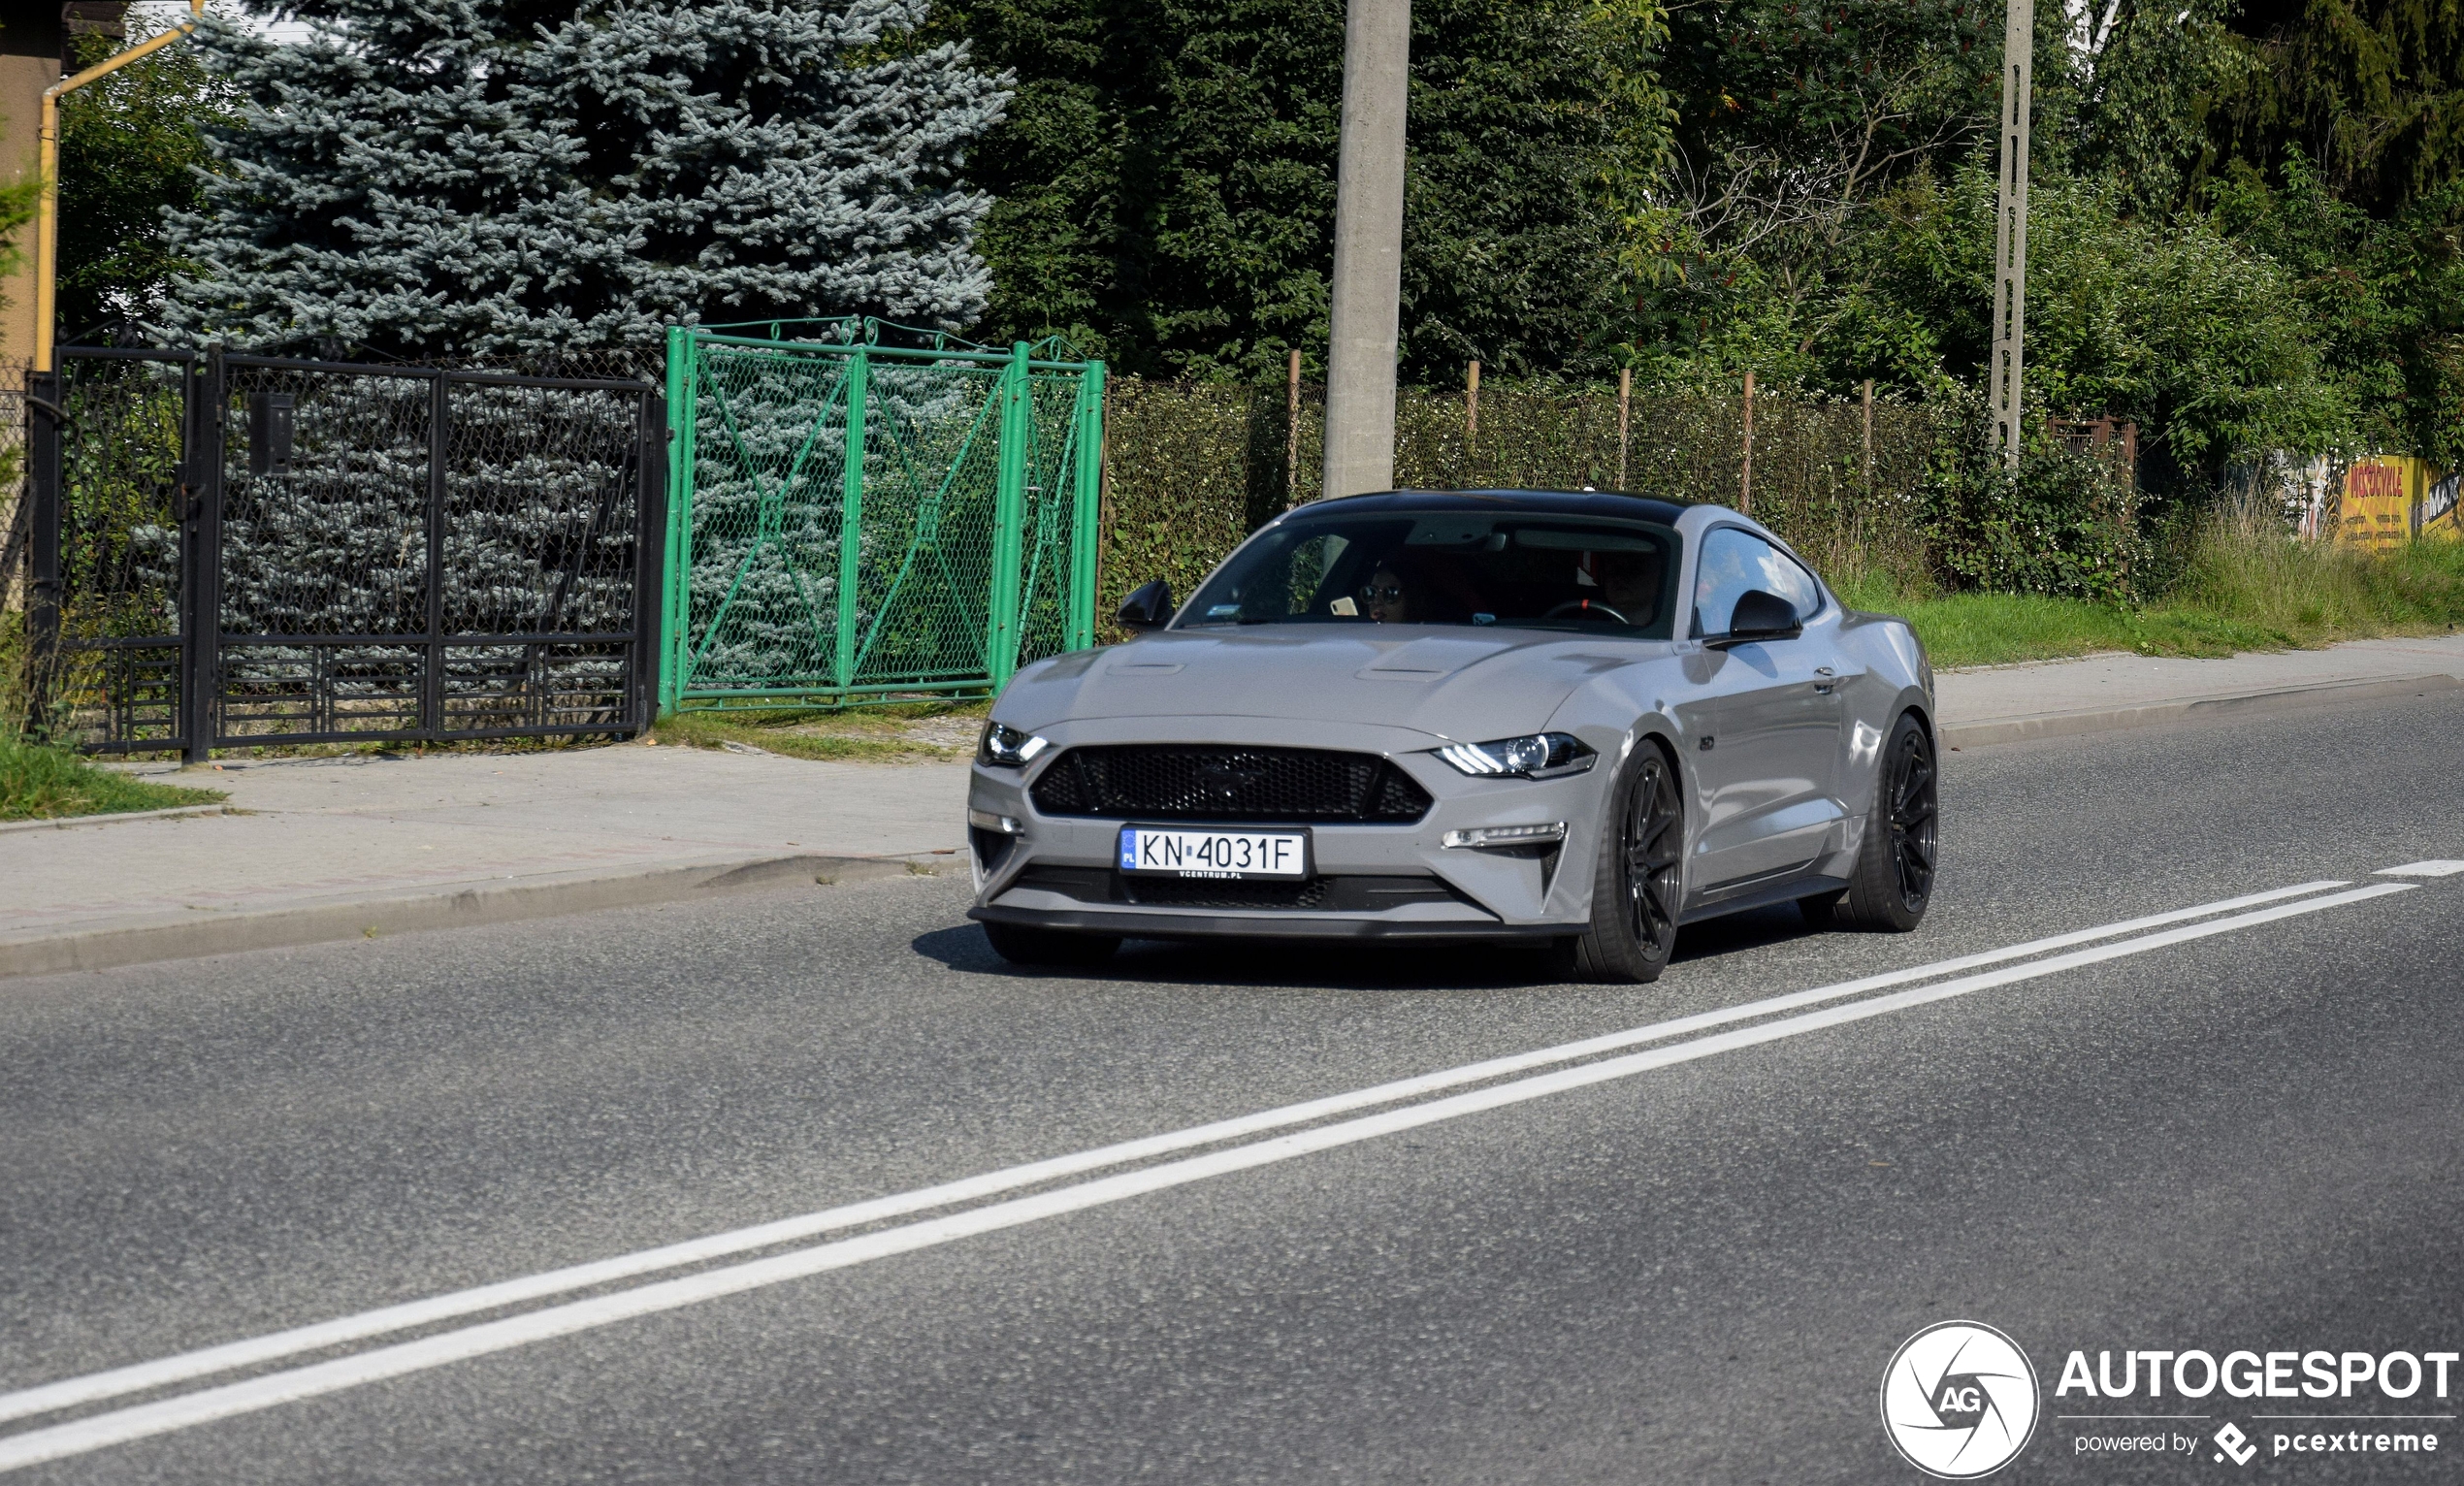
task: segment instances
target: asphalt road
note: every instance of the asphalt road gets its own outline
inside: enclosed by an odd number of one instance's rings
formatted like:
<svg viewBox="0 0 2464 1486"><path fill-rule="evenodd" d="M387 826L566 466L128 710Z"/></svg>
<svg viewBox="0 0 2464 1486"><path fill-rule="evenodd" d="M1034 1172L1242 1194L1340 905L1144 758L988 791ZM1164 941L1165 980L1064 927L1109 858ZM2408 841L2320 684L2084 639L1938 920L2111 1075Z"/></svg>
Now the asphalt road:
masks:
<svg viewBox="0 0 2464 1486"><path fill-rule="evenodd" d="M1902 1339L1953 1316L2000 1327L2034 1360L2045 1414L2005 1479L2169 1480L2191 1472L2407 1482L2454 1476L2464 1430L2439 1419L2440 1453L2213 1460L2203 1437L2230 1419L2268 1446L2266 1411L2456 1413L2464 1368L2442 1399L2087 1401L2052 1391L2070 1350L2464 1350L2463 875L1828 1025L1164 1186L1163 1155L1096 1173L1160 1187L973 1234L923 1233L902 1216L11 1420L0 1444L268 1374L276 1377L672 1279L887 1230L924 1245L474 1356L75 1452L5 1475L25 1482L1917 1482L1879 1423L1876 1392ZM2178 908L2464 854L2453 760L2464 700L2442 696L2325 714L1978 750L1947 759L1944 885L1924 929L1903 937L1807 934L1791 909L1689 929L1664 981L1649 987L1555 986L1510 953L1135 947L1095 976L1011 972L963 920L963 883L919 879L10 983L0 1014L0 1394L1476 1062ZM2195 1452L2083 1458L2078 1438L2157 1426L2058 1418L2097 1411L2198 1414ZM920 1214L980 1212L1014 1191ZM1084 1174L1021 1190L1079 1194Z"/></svg>

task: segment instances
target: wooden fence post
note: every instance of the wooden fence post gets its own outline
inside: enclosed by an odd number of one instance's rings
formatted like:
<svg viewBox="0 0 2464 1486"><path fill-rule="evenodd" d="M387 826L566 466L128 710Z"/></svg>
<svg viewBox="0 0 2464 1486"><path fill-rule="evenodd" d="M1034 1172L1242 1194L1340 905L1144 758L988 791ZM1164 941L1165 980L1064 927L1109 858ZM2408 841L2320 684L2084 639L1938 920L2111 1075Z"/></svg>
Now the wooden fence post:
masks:
<svg viewBox="0 0 2464 1486"><path fill-rule="evenodd" d="M1105 549L1111 534L1116 530L1109 447L1115 402L1115 380L1107 375L1100 390L1101 400L1098 422L1097 460L1097 538L1095 564L1090 585L1096 597L1096 623L1105 625L1101 602Z"/></svg>
<svg viewBox="0 0 2464 1486"><path fill-rule="evenodd" d="M1467 442L1476 436L1476 427L1480 371L1480 362L1475 359L1469 362L1467 385L1467 414L1466 425Z"/></svg>
<svg viewBox="0 0 2464 1486"><path fill-rule="evenodd" d="M1301 351L1295 347L1289 350L1287 369L1287 476L1284 504L1287 509L1295 503L1298 485L1299 450L1300 385L1302 363Z"/></svg>
<svg viewBox="0 0 2464 1486"><path fill-rule="evenodd" d="M1628 488L1628 460L1632 370L1630 366L1621 369L1618 401L1618 457L1616 489L1623 491Z"/></svg>
<svg viewBox="0 0 2464 1486"><path fill-rule="evenodd" d="M1865 496L1869 501L1872 494L1873 431L1873 380L1867 377L1863 384L1863 482Z"/></svg>
<svg viewBox="0 0 2464 1486"><path fill-rule="evenodd" d="M1750 515L1752 510L1752 463L1753 449L1755 372L1749 371L1745 373L1742 404L1743 419L1742 452L1740 479L1740 512Z"/></svg>

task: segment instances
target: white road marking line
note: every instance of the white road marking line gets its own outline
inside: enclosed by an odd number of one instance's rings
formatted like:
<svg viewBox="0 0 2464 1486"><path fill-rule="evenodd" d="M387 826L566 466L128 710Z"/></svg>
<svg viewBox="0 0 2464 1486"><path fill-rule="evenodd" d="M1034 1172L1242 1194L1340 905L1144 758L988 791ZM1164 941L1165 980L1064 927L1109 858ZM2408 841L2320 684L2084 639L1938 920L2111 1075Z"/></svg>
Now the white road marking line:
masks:
<svg viewBox="0 0 2464 1486"><path fill-rule="evenodd" d="M2380 884L2166 931L1523 1079L861 1236L564 1305L0 1438L0 1472L510 1349L542 1341L1092 1208L1375 1138L2071 969L2417 888L2418 884Z"/></svg>
<svg viewBox="0 0 2464 1486"><path fill-rule="evenodd" d="M0 1395L0 1423L488 1310L989 1196L1075 1175L1268 1131L1833 999L2347 886L2332 880L2302 884L2102 925L1471 1064L1176 1131L1007 1168L954 1181L389 1307Z"/></svg>
<svg viewBox="0 0 2464 1486"><path fill-rule="evenodd" d="M1164 1155L1538 1068L1886 987L2347 886L2330 880L2296 885L2093 927L1488 1060L1177 1131L1007 1168L945 1183L406 1303L0 1395L0 1423L561 1294L1009 1191L1115 1165Z"/></svg>
<svg viewBox="0 0 2464 1486"><path fill-rule="evenodd" d="M2464 860L2431 859L2379 870L2372 875L2401 877L2439 878L2464 872Z"/></svg>

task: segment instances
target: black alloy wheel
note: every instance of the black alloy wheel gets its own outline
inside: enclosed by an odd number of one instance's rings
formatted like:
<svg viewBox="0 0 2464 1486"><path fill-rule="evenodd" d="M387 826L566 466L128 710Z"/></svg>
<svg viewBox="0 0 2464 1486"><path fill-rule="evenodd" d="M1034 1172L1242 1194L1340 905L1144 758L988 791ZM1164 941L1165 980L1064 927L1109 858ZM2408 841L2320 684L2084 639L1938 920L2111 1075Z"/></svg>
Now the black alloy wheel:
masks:
<svg viewBox="0 0 2464 1486"><path fill-rule="evenodd" d="M1631 983L1655 981L1669 962L1683 908L1684 804L1675 764L1656 743L1638 744L1604 823L1593 884L1591 928L1558 944L1558 970L1571 979Z"/></svg>
<svg viewBox="0 0 2464 1486"><path fill-rule="evenodd" d="M1800 908L1812 925L1895 931L1914 929L1924 917L1936 880L1938 830L1938 773L1933 742L1916 714L1900 716L1877 759L1874 798L1848 888L1799 899Z"/></svg>
<svg viewBox="0 0 2464 1486"><path fill-rule="evenodd" d="M1622 848L1622 884L1630 918L1629 930L1638 943L1664 959L1673 940L1681 907L1683 838L1682 809L1668 761L1656 749L1650 749L1637 774L1625 814Z"/></svg>
<svg viewBox="0 0 2464 1486"><path fill-rule="evenodd" d="M1929 898L1935 872L1938 808L1937 778L1931 744L1921 728L1906 725L1897 731L1886 779L1889 807L1890 852L1900 900L1912 911L1921 914Z"/></svg>

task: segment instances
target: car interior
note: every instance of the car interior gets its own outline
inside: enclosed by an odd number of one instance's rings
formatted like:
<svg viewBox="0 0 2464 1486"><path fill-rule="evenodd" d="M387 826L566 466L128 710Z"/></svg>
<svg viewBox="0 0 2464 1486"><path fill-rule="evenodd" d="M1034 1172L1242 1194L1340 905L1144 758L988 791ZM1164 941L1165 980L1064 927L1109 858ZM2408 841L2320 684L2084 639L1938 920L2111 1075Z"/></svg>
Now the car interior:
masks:
<svg viewBox="0 0 2464 1486"><path fill-rule="evenodd" d="M1669 633L1672 595L1669 578L1677 545L1673 532L1644 524L1558 517L1434 514L1292 523L1247 551L1195 597L1184 626L1307 622L1356 624L1422 624L1582 629L1603 627L1660 638Z"/></svg>

